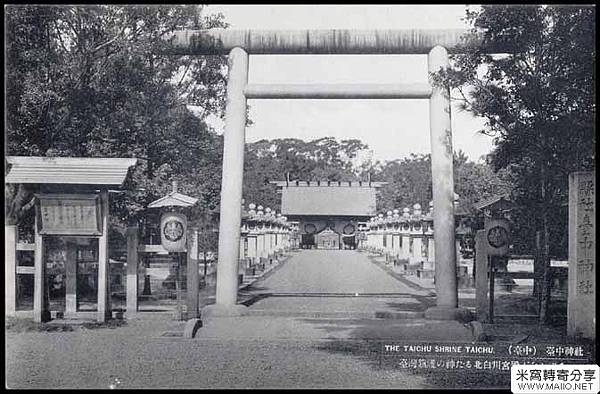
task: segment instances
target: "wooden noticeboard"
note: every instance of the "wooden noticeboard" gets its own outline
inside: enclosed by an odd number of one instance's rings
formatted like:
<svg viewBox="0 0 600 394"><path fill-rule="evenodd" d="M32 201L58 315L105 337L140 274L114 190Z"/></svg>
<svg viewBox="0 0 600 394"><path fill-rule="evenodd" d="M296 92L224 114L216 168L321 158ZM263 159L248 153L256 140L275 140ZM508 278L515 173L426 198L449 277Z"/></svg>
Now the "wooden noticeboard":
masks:
<svg viewBox="0 0 600 394"><path fill-rule="evenodd" d="M38 217L38 230L40 235L65 235L98 236L102 236L102 214L100 196L95 194L36 194L37 200L36 209L36 213Z"/></svg>

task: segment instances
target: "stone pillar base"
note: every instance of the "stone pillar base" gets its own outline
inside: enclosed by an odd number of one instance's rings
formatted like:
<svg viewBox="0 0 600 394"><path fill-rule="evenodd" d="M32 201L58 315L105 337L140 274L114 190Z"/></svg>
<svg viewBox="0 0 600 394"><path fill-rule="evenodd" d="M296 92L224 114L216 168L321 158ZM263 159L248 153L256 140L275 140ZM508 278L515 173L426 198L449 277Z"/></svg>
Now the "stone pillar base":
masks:
<svg viewBox="0 0 600 394"><path fill-rule="evenodd" d="M52 320L53 320L52 314L51 311L47 310L45 310L41 312L41 320L36 322L48 322ZM33 320L35 321L35 319Z"/></svg>
<svg viewBox="0 0 600 394"><path fill-rule="evenodd" d="M187 321L184 329L184 333L183 337L186 338L193 338L195 337L197 332L202 326L202 322L200 319L194 318Z"/></svg>
<svg viewBox="0 0 600 394"><path fill-rule="evenodd" d="M454 320L459 321L465 323L474 320L474 317L470 310L465 308L455 307L436 306L430 308L425 311L425 318L431 320Z"/></svg>
<svg viewBox="0 0 600 394"><path fill-rule="evenodd" d="M183 320L187 320L187 313L183 311L181 307L179 305L173 312L172 316L174 320L180 321Z"/></svg>
<svg viewBox="0 0 600 394"><path fill-rule="evenodd" d="M201 311L201 318L204 322L213 317L233 317L242 316L247 313L247 307L240 304L232 305L212 304L204 307Z"/></svg>

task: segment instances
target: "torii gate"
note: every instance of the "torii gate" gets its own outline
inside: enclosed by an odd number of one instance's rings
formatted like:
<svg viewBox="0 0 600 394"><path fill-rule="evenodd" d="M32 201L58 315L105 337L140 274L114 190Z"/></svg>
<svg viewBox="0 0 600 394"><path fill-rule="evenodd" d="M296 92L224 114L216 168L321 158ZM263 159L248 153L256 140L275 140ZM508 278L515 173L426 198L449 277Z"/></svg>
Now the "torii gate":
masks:
<svg viewBox="0 0 600 394"><path fill-rule="evenodd" d="M429 99L430 113L431 160L432 170L436 261L435 270L437 305L427 310L424 316L434 319L463 319L467 310L458 307L455 240L453 159L450 98L448 89L432 86L428 83L416 84L287 84L248 84L248 63L250 54L428 54L428 72L435 72L449 66L448 51L456 51L462 43L463 30L323 30L271 31L214 29L210 30L184 30L173 33L169 53L177 55L229 55L229 76L228 80L220 209L219 260L217 275L216 304L204 307L202 317L243 315L246 307L237 304L239 246L240 232L247 99Z"/></svg>

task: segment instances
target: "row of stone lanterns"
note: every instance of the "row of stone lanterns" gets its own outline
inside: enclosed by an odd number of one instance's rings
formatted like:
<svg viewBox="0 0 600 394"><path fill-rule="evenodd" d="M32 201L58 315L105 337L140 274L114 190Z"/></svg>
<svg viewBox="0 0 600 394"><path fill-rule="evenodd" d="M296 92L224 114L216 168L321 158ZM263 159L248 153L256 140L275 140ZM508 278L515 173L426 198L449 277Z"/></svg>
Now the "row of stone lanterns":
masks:
<svg viewBox="0 0 600 394"><path fill-rule="evenodd" d="M395 209L371 218L367 223L366 239L361 246L371 251L385 254L387 262L396 259L405 261L410 264L424 263L423 268L429 270L433 269L434 248L433 243L433 230L432 205L427 213L423 214L420 204L414 204L412 214L408 207L403 209L401 214L399 209Z"/></svg>
<svg viewBox="0 0 600 394"><path fill-rule="evenodd" d="M243 209L240 244L240 253L241 267L246 275L255 275L259 272L264 270L283 256L283 254L298 246L294 234L298 232L297 224L287 220L287 217L268 207L265 208L261 205L249 204L247 211Z"/></svg>
<svg viewBox="0 0 600 394"><path fill-rule="evenodd" d="M403 209L401 214L399 209L387 211L385 215L381 213L371 218L367 223L360 247L367 250L384 255L388 263L402 261L408 265L421 264L421 270L427 274L432 275L435 269L435 255L433 213L433 202L430 202L428 212L423 212L420 204L414 204L412 211L407 207ZM457 262L459 261L460 237L456 237ZM457 203L457 196L455 196L455 206Z"/></svg>

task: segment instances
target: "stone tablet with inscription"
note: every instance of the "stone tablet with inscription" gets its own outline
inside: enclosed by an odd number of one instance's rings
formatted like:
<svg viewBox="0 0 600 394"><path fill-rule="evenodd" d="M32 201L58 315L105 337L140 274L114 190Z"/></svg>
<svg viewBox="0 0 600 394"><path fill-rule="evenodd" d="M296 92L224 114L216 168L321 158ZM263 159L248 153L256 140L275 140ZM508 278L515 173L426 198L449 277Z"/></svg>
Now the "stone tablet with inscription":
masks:
<svg viewBox="0 0 600 394"><path fill-rule="evenodd" d="M595 295L596 291L595 282L595 244L596 240L595 225L595 172L576 172L569 175L569 259L568 282L568 335L586 338L595 339Z"/></svg>

